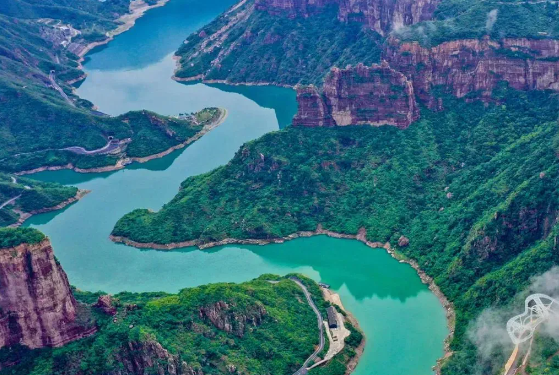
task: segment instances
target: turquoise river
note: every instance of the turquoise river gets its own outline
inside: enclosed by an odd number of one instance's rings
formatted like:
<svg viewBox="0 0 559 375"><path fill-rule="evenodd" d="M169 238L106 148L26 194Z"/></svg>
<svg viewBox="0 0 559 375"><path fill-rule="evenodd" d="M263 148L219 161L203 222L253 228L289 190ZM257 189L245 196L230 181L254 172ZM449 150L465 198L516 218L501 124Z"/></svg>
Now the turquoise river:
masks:
<svg viewBox="0 0 559 375"><path fill-rule="evenodd" d="M264 273L282 274L299 272L329 284L340 294L344 304L358 319L367 339L366 348L354 375L424 375L433 373L431 368L443 353L443 341L448 332L443 308L438 300L420 280L414 269L393 259L382 249L372 249L357 241L335 239L321 236L266 246L229 246L203 251L192 248L174 251L140 250L111 242L108 237L117 219L135 208L158 209L175 195L180 184L186 177L203 173L228 162L243 143L288 125L296 110L294 90L279 87L183 84L170 80L174 67L173 53L186 37L232 5L234 0L171 0L167 5L149 11L128 31L88 55L85 66L88 77L78 90L80 96L95 103L101 111L115 116L130 110L146 109L168 115L194 111L211 106L226 108L230 114L224 123L187 148L146 164L135 164L117 172L97 174L80 174L70 171L43 172L32 176L39 179L75 185L92 191L85 198L61 211L34 216L26 224L39 229L50 237L57 257L67 273L71 283L81 289L113 293L121 291L160 291L175 292L182 288L216 282L243 282Z"/></svg>

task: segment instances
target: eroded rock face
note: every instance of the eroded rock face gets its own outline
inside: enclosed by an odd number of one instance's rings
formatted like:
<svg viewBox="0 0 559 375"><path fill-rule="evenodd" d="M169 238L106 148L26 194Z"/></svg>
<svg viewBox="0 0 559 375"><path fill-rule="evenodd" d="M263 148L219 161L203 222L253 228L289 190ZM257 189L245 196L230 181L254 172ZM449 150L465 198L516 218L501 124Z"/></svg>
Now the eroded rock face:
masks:
<svg viewBox="0 0 559 375"><path fill-rule="evenodd" d="M411 123L419 118L419 111L415 98L412 84L405 75L393 69L384 61L381 65L365 66L361 64L343 69L333 68L325 81L322 95L313 87L306 87L299 89L297 97L299 108L293 124L300 126L334 126L361 125L365 124L377 126L386 125L392 125L402 128L407 128Z"/></svg>
<svg viewBox="0 0 559 375"><path fill-rule="evenodd" d="M325 100L314 85L297 87L297 95L298 111L293 120L293 125L298 126L321 127L330 127L335 125L330 112L326 105Z"/></svg>
<svg viewBox="0 0 559 375"><path fill-rule="evenodd" d="M257 304L249 307L241 314L235 311L234 307L224 301L220 301L213 304L202 307L199 310L199 314L200 318L209 320L215 327L228 333L231 333L239 337L243 337L246 328L250 326L259 326L262 322L263 318L266 314L266 309L262 306Z"/></svg>
<svg viewBox="0 0 559 375"><path fill-rule="evenodd" d="M113 300L111 296L109 295L103 295L99 296L97 301L95 305L93 306L103 311L105 314L113 316L117 313L117 309L113 304Z"/></svg>
<svg viewBox="0 0 559 375"><path fill-rule="evenodd" d="M354 21L360 22L382 35L405 26L411 25L421 21L430 20L440 0L318 0L256 0L256 8L274 15L281 14L286 14L291 17L301 16L306 17L318 12L326 5L333 4L338 6L338 19L343 22Z"/></svg>
<svg viewBox="0 0 559 375"><path fill-rule="evenodd" d="M559 90L559 41L548 39L537 40L521 39L505 39L499 42L486 39L480 40L460 40L444 43L432 48L426 48L417 43L401 43L395 39L390 39L382 57L387 60L393 68L403 73L412 80L415 91L421 102L433 109L440 108L442 103L433 95L433 89L438 86L456 97L471 100L489 101L492 92L500 81L506 81L513 88L519 90Z"/></svg>
<svg viewBox="0 0 559 375"><path fill-rule="evenodd" d="M149 340L141 342L130 342L125 346L116 354L115 359L117 362L122 364L123 369L118 371L111 372L110 375L128 375L151 374L186 375L203 375L202 370L191 367L185 362L180 360L177 355L173 355L163 348L160 343L154 340Z"/></svg>
<svg viewBox="0 0 559 375"><path fill-rule="evenodd" d="M338 18L343 21L347 21L352 20L361 22L382 35L386 34L393 30L397 30L404 26L408 26L423 21L432 19L433 14L440 0L341 0L339 4L339 9Z"/></svg>
<svg viewBox="0 0 559 375"><path fill-rule="evenodd" d="M77 303L72 295L66 274L55 260L49 240L45 240L40 243L32 245L22 244L12 248L0 249L0 347L13 345L18 343L32 348L39 348L47 346L60 346L68 342L85 336L94 332L94 328L86 329L76 323L77 313Z"/></svg>
<svg viewBox="0 0 559 375"><path fill-rule="evenodd" d="M380 65L375 65L368 67L361 64L345 69L334 68L326 79L324 85L324 93L328 107L336 125L341 126L367 124L378 126L385 125L394 125L402 128L406 128L419 117L419 111L414 96L413 85L403 74L392 69L388 63L384 62Z"/></svg>

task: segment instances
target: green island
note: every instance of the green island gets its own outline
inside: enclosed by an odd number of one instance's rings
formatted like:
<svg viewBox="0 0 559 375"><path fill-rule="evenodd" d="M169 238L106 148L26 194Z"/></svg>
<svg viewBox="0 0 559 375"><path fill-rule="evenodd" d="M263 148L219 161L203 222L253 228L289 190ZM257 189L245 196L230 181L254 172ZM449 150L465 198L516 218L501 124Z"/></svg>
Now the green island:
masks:
<svg viewBox="0 0 559 375"><path fill-rule="evenodd" d="M318 344L317 317L307 302L302 289L289 277L296 277L307 288L321 313L326 317L326 309L330 306L315 282L301 275L290 275L283 277L272 275L262 275L257 279L239 284L229 283L212 284L181 290L178 294L156 293L122 293L111 296L72 289L83 310L78 318L81 322L97 326L97 332L90 336L62 347L31 350L24 346L13 346L0 349L0 363L18 363L0 371L2 375L78 374L82 375L135 373L226 374L290 374L296 372ZM356 355L355 350L362 341L362 334L346 320L345 325L351 333L342 352L325 366L308 373L316 374L344 375L348 361ZM28 232L19 230L9 232L11 239L0 244L11 246L24 235L29 240L41 235L38 231Z"/></svg>
<svg viewBox="0 0 559 375"><path fill-rule="evenodd" d="M0 215L0 227L16 224L21 219L33 214L61 208L66 205L80 198L85 192L79 190L75 187L61 185L56 183L42 182L32 179L8 174L0 173Z"/></svg>
<svg viewBox="0 0 559 375"><path fill-rule="evenodd" d="M178 195L158 212L138 209L120 219L113 230L113 236L141 243L169 244L190 241L202 245L226 239L256 239L267 242L301 231L314 231L319 224L326 230L349 234L365 230L367 241L391 242L401 257L415 259L420 268L433 278L444 294L454 303L456 311L456 330L451 347L455 354L444 365L444 374L466 374L474 371L476 350L465 334L469 323L487 306L508 304L528 284L530 275L559 263L556 240L559 228L554 218L559 208L557 106L556 95L543 92L521 92L502 88L493 95L506 99L506 105L487 105L447 98L447 110L442 112L422 111L422 119L403 131L393 127L307 128L292 127L267 135L242 147L230 163L209 173L184 180Z"/></svg>

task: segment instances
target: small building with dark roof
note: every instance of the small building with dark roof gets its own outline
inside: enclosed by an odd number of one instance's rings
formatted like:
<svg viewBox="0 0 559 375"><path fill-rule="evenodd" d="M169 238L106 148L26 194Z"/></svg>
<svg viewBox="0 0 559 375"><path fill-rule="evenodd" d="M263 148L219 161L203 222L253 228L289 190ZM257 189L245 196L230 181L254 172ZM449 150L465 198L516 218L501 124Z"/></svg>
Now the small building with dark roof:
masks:
<svg viewBox="0 0 559 375"><path fill-rule="evenodd" d="M337 313L336 309L332 306L331 306L327 308L328 324L329 328L338 328L338 324Z"/></svg>

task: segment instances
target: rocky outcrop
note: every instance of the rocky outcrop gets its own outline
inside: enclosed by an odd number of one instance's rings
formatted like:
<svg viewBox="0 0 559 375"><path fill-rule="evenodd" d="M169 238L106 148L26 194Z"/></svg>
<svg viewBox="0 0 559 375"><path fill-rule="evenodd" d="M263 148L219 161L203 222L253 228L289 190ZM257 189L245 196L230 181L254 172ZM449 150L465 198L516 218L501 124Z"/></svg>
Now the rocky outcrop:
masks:
<svg viewBox="0 0 559 375"><path fill-rule="evenodd" d="M46 239L39 243L31 245L23 244L10 248L0 249L0 347L20 344L33 348L39 348L49 346L60 346L68 342L85 336L94 332L95 328L86 329L76 322L78 313L77 303L73 296L65 273L56 261L49 241Z"/></svg>
<svg viewBox="0 0 559 375"><path fill-rule="evenodd" d="M242 313L236 311L235 306L223 301L217 301L219 302L204 306L199 309L199 314L200 318L209 320L215 327L228 333L231 333L239 337L243 337L245 330L250 326L259 326L267 313L265 309L262 305L256 304L252 306L247 306Z"/></svg>
<svg viewBox="0 0 559 375"><path fill-rule="evenodd" d="M147 340L142 342L130 342L119 351L115 356L115 360L122 365L122 369L117 371L113 371L108 375L132 375L155 374L180 375L203 375L202 370L190 366L185 362L180 359L178 355L173 355L163 348L161 344L154 340Z"/></svg>
<svg viewBox="0 0 559 375"><path fill-rule="evenodd" d="M402 74L393 69L384 61L381 65L365 66L361 64L343 69L334 68L327 77L324 83L322 96L314 87L306 87L299 89L297 97L299 105L299 110L292 124L302 126L334 126L361 125L366 124L375 126L392 125L402 128L407 128L411 123L419 118L419 110L416 102L412 83Z"/></svg>
<svg viewBox="0 0 559 375"><path fill-rule="evenodd" d="M349 20L361 22L382 35L386 34L393 30L397 30L405 26L432 19L435 10L440 0L378 0L374 1L364 0L341 0L339 4L339 9L338 18L343 21L349 21Z"/></svg>
<svg viewBox="0 0 559 375"><path fill-rule="evenodd" d="M431 48L422 47L418 42L402 43L394 38L389 40L383 54L383 58L388 61L393 68L403 73L412 81L417 97L431 109L441 108L443 102L433 94L434 88L442 88L446 93L469 100L477 100L490 101L491 94L500 81L506 81L510 87L519 90L559 90L559 41L548 39L535 40L523 39L505 39L498 42L487 39L460 40L447 42Z"/></svg>
<svg viewBox="0 0 559 375"><path fill-rule="evenodd" d="M377 0L373 1L363 0L256 0L256 9L266 11L272 15L285 14L291 17L301 16L306 17L318 12L324 7L331 4L338 6L338 19L343 22L354 21L360 22L382 35L405 26L411 25L421 21L430 20L440 0Z"/></svg>
<svg viewBox="0 0 559 375"><path fill-rule="evenodd" d="M329 110L326 105L324 99L315 86L311 85L309 86L301 86L297 87L297 95L298 111L293 120L293 125L297 126L320 127L330 127L335 125Z"/></svg>
<svg viewBox="0 0 559 375"><path fill-rule="evenodd" d="M113 316L117 314L117 309L113 304L113 298L109 295L102 295L98 297L98 300L93 306L99 309L105 313L105 314Z"/></svg>

